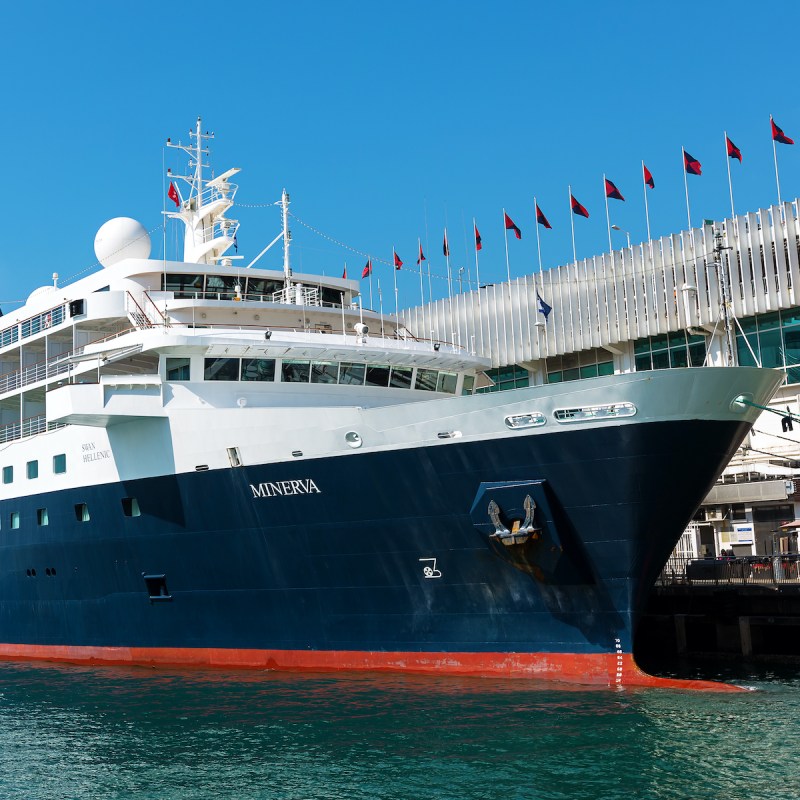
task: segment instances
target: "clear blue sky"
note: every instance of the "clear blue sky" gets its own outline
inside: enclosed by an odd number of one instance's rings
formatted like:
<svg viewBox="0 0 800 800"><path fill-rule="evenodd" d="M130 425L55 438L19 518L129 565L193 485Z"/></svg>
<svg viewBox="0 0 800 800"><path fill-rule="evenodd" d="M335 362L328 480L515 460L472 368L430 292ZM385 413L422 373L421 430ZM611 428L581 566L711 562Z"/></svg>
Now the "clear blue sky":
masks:
<svg viewBox="0 0 800 800"><path fill-rule="evenodd" d="M7 311L57 271L65 281L94 263L93 237L104 220L131 215L150 229L160 225L163 189L162 156L165 137L184 138L198 114L216 135L212 159L218 173L230 166L241 166L239 203L276 201L286 185L297 217L357 249L389 261L393 244L409 268L414 266L419 236L436 277L445 275L441 231L448 224L454 272L463 265L475 275L470 220L476 216L483 240L480 267L483 283L506 278L502 207L523 231L523 241L509 240L512 277L537 269L533 206L534 194L554 229L541 232L545 268L572 260L567 184L592 217L574 219L579 259L607 250L603 172L624 192L626 203L611 201L612 220L639 241L646 238L640 161L650 168L657 186L648 196L653 234L677 232L686 226L681 145L704 165L702 177L688 176L693 219L720 218L730 212L723 130L744 153L744 163L731 162L737 211L753 210L776 202L769 114L798 145L778 147L783 198L800 195L800 106L798 102L796 45L800 5L791 2L759 7L750 2L568 3L441 1L241 3L56 3L14 3L4 10L4 44L0 50L5 110L0 140L6 162L4 243L0 255L2 309ZM360 275L365 258L337 247L294 224L294 268L340 276L346 259L350 278ZM252 257L273 238L280 222L274 209L240 209L239 253ZM419 279L405 270L400 274L401 306L419 303ZM376 264L387 310L393 305L391 268ZM433 277L434 296L447 295L446 281ZM277 247L262 264L279 267ZM161 235L155 233L154 254L161 255ZM166 164L183 166L173 150Z"/></svg>

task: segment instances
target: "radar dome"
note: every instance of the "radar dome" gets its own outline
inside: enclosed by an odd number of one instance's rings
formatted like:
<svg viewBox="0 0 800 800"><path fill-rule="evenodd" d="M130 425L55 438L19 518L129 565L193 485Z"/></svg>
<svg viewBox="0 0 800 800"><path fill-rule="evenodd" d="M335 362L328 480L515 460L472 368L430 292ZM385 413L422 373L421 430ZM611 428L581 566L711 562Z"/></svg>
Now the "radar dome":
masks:
<svg viewBox="0 0 800 800"><path fill-rule="evenodd" d="M118 217L110 220L103 224L96 235L94 246L97 259L106 268L128 258L149 258L151 250L151 242L148 232L140 222L128 217Z"/></svg>

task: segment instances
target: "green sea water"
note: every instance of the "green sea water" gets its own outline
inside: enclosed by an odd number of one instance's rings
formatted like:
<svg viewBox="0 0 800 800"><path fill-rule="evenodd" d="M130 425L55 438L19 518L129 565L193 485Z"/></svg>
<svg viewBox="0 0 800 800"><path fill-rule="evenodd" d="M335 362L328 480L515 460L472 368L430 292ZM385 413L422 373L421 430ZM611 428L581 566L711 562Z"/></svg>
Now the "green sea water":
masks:
<svg viewBox="0 0 800 800"><path fill-rule="evenodd" d="M735 695L675 691L556 689L523 681L368 675L186 672L0 663L0 798L157 798L163 800L198 798L520 798L610 800L617 798L800 798L800 673L740 673L733 678L755 690Z"/></svg>

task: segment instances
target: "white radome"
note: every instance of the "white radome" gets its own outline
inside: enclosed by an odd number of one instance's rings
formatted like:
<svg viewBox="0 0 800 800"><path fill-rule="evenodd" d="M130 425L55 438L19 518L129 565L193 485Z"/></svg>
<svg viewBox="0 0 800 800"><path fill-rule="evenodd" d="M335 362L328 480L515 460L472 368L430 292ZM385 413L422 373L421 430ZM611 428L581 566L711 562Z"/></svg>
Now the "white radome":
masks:
<svg viewBox="0 0 800 800"><path fill-rule="evenodd" d="M127 258L149 258L151 251L151 242L148 232L140 222L128 217L119 217L110 220L103 224L96 234L94 246L96 257L103 267L109 267Z"/></svg>

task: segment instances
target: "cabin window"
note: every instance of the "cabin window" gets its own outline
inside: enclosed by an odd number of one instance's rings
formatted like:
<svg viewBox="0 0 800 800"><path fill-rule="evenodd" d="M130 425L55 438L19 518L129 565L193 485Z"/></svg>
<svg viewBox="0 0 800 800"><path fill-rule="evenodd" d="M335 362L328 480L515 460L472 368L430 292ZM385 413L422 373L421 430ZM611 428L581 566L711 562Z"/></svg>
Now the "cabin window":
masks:
<svg viewBox="0 0 800 800"><path fill-rule="evenodd" d="M34 479L38 478L38 460L34 460L27 462L26 469L27 479Z"/></svg>
<svg viewBox="0 0 800 800"><path fill-rule="evenodd" d="M175 298L193 298L202 296L203 290L203 275L189 274L184 275L176 274L167 274L162 282L163 290L174 292Z"/></svg>
<svg viewBox="0 0 800 800"><path fill-rule="evenodd" d="M247 299L260 301L267 300L272 300L273 293L281 290L284 286L283 281L279 281L270 279L254 278L248 278L246 286L246 295Z"/></svg>
<svg viewBox="0 0 800 800"><path fill-rule="evenodd" d="M204 379L208 381L237 381L239 377L240 359L234 358L205 358Z"/></svg>
<svg viewBox="0 0 800 800"><path fill-rule="evenodd" d="M338 362L312 362L311 369L311 383L324 383L333 384L337 383L338 373Z"/></svg>
<svg viewBox="0 0 800 800"><path fill-rule="evenodd" d="M20 515L18 511L10 512L9 521L9 527L12 529L19 529L20 525Z"/></svg>
<svg viewBox="0 0 800 800"><path fill-rule="evenodd" d="M240 280L235 276L210 275L207 280L207 296L212 299L231 300L236 294L236 285L242 286Z"/></svg>
<svg viewBox="0 0 800 800"><path fill-rule="evenodd" d="M413 369L410 367L392 367L390 381L390 386L400 388L410 388L411 384Z"/></svg>
<svg viewBox="0 0 800 800"><path fill-rule="evenodd" d="M350 363L343 363L340 365L339 380L339 384L360 385L364 384L366 368L364 364Z"/></svg>
<svg viewBox="0 0 800 800"><path fill-rule="evenodd" d="M190 381L190 358L166 358L166 377L168 381Z"/></svg>
<svg viewBox="0 0 800 800"><path fill-rule="evenodd" d="M384 387L389 385L390 367L387 365L368 365L366 372L366 386L380 386Z"/></svg>
<svg viewBox="0 0 800 800"><path fill-rule="evenodd" d="M54 474L62 474L66 472L66 455L64 454L53 455L53 470Z"/></svg>
<svg viewBox="0 0 800 800"><path fill-rule="evenodd" d="M440 372L438 378L437 387L437 391L446 393L455 394L458 376L456 373L444 372Z"/></svg>
<svg viewBox="0 0 800 800"><path fill-rule="evenodd" d="M475 375L464 375L462 387L462 395L472 395L475 383Z"/></svg>
<svg viewBox="0 0 800 800"><path fill-rule="evenodd" d="M37 511L37 524L40 526L45 526L49 524L48 512L46 508L38 508Z"/></svg>
<svg viewBox="0 0 800 800"><path fill-rule="evenodd" d="M135 497L124 497L121 500L124 516L129 517L137 517L141 515L138 499Z"/></svg>
<svg viewBox="0 0 800 800"><path fill-rule="evenodd" d="M87 522L90 520L90 516L87 503L79 503L74 506L75 515L77 522Z"/></svg>
<svg viewBox="0 0 800 800"><path fill-rule="evenodd" d="M284 360L282 363L282 381L287 382L309 382L310 376L310 361L304 361Z"/></svg>
<svg viewBox="0 0 800 800"><path fill-rule="evenodd" d="M241 380L246 381L274 381L275 375L275 359L242 359Z"/></svg>
<svg viewBox="0 0 800 800"><path fill-rule="evenodd" d="M8 484L13 483L13 474L14 470L13 466L4 466L2 472L2 478L3 484Z"/></svg>
<svg viewBox="0 0 800 800"><path fill-rule="evenodd" d="M429 391L436 391L437 379L438 373L436 370L424 369L418 369L415 384L415 389Z"/></svg>

